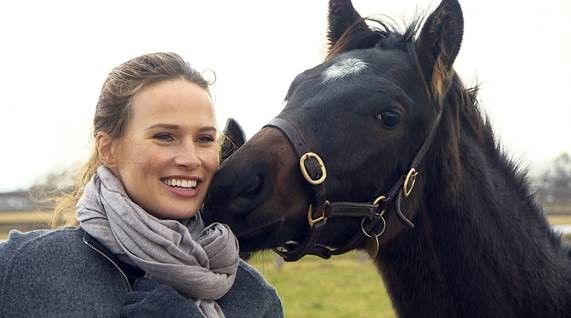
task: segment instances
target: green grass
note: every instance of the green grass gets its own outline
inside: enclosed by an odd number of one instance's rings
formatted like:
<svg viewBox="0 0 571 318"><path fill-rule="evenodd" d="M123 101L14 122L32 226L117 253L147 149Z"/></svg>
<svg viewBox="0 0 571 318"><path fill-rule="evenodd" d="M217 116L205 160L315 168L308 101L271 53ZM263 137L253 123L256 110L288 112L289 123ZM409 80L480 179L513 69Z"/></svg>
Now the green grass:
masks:
<svg viewBox="0 0 571 318"><path fill-rule="evenodd" d="M274 254L265 253L260 255L255 255L250 262L253 266L260 270L266 279L276 288L284 306L285 314L287 318L306 317L318 318L333 317L345 318L374 317L396 317L383 284L382 280L375 267L369 259L359 253L351 253L328 260L322 260L316 257L305 257L301 260L293 263L284 263L279 270L275 264Z"/></svg>

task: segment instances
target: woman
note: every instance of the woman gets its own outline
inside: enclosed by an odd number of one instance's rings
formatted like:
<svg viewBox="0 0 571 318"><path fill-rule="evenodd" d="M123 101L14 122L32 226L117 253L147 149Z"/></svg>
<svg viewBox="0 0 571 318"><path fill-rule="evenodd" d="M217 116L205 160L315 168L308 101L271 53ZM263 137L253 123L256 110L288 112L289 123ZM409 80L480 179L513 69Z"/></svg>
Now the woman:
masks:
<svg viewBox="0 0 571 318"><path fill-rule="evenodd" d="M43 230L26 233L12 232L8 240L0 245L0 317L279 317L283 316L280 302L274 289L251 267L239 260L237 240L227 226L216 223L205 228L198 212L219 162L219 148L213 108L208 89L209 83L176 54L160 53L140 56L121 65L113 70L103 86L94 118L95 148L72 199L58 209L64 209L74 203L79 226L49 231Z"/></svg>

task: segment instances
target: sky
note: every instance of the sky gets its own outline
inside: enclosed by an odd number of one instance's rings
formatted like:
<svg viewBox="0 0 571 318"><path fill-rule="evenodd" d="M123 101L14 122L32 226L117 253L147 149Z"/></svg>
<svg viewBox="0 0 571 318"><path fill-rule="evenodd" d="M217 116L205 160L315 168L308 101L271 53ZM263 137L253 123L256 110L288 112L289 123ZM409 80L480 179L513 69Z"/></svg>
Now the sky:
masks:
<svg viewBox="0 0 571 318"><path fill-rule="evenodd" d="M327 0L249 1L225 1L219 0L187 1L102 0L98 1L23 0L0 1L0 192L27 188L50 172L59 171L84 161L92 149L91 124L96 102L103 82L112 68L138 55L160 51L176 52L208 76L217 75L213 89L218 123L221 128L229 116L238 119L249 138L281 110L283 98L290 83L297 74L321 62L326 51ZM464 42L454 67L467 86L480 85L480 103L492 122L505 151L516 161L535 170L539 169L559 154L571 151L571 56L571 0L522 1L514 0L461 0L465 22ZM437 1L415 0L354 0L354 5L362 16L387 15L398 21L409 21L417 13L427 12L436 7Z"/></svg>

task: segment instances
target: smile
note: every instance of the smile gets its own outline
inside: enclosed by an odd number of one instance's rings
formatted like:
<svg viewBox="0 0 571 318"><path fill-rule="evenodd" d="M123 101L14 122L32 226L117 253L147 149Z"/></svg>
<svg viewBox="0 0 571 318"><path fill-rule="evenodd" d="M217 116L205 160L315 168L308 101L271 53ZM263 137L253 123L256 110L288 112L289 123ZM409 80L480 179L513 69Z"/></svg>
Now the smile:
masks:
<svg viewBox="0 0 571 318"><path fill-rule="evenodd" d="M198 184L198 180L194 179L190 180L186 179L168 178L160 180L165 184L172 187L187 188L195 189L196 188Z"/></svg>

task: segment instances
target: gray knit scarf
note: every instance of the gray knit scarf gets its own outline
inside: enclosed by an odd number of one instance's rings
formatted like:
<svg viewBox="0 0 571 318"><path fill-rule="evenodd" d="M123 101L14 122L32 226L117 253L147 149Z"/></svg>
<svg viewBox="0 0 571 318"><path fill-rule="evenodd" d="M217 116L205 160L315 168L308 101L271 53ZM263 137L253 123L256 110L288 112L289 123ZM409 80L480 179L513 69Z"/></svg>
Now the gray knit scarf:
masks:
<svg viewBox="0 0 571 318"><path fill-rule="evenodd" d="M99 167L96 173L87 185L82 196L77 205L77 218L82 228L125 262L136 266L145 271L146 275L171 286L192 299L198 306L206 317L225 317L216 301L228 292L234 282L239 261L237 240L229 228L217 222L206 228L199 214L187 220L177 220L159 219L151 215L129 198L119 180L106 167Z"/></svg>

